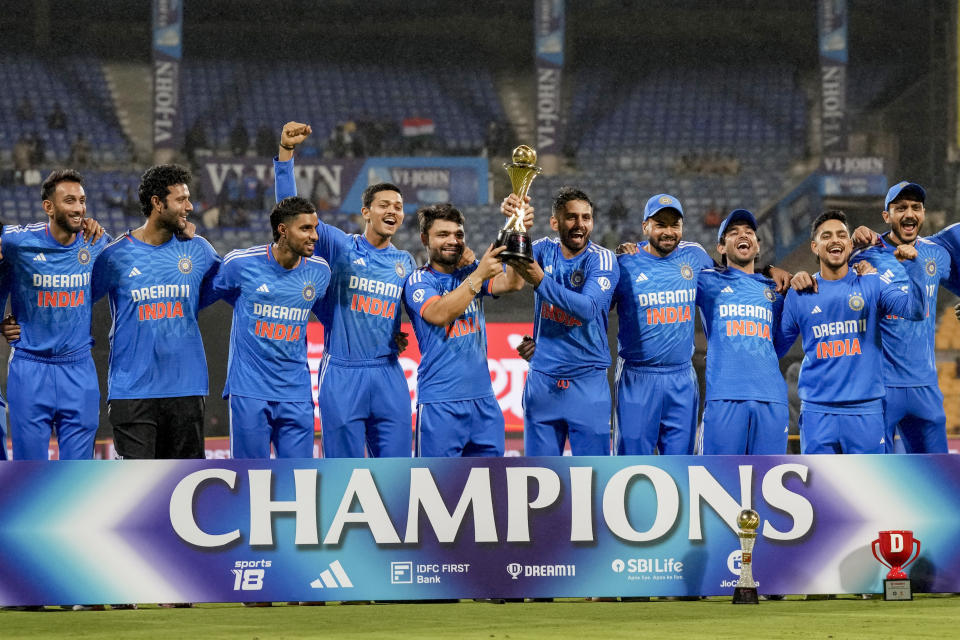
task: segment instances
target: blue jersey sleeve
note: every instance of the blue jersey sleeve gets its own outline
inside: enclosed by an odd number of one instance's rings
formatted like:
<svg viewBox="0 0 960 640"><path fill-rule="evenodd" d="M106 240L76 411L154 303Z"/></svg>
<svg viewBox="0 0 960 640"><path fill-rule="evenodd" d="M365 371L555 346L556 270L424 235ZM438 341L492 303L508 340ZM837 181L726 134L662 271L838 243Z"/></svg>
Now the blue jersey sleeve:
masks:
<svg viewBox="0 0 960 640"><path fill-rule="evenodd" d="M422 311L427 305L442 297L437 284L426 269L418 269L408 278L403 295L409 311L411 311L418 316L422 318Z"/></svg>
<svg viewBox="0 0 960 640"><path fill-rule="evenodd" d="M795 315L795 309L798 293L791 288L781 303L779 321L775 318L774 344L778 358L782 358L790 350L800 333L800 328Z"/></svg>
<svg viewBox="0 0 960 640"><path fill-rule="evenodd" d="M214 287L214 280L222 262L220 257L208 242L204 239L204 252L207 263L203 279L201 283L199 302L198 309L202 309L217 301L220 297Z"/></svg>
<svg viewBox="0 0 960 640"><path fill-rule="evenodd" d="M883 276L879 276L885 286L881 289L879 299L880 309L887 314L900 316L909 320L922 320L925 309L924 273L924 265L915 259L902 262L908 277L907 291L904 291L899 283Z"/></svg>
<svg viewBox="0 0 960 640"><path fill-rule="evenodd" d="M338 228L330 225L320 220L317 227L318 237L315 254L324 257L331 265L335 262L340 253L349 249L351 245L350 235ZM293 158L283 163L275 158L274 163L276 201L278 202L285 198L297 195L297 187L294 172L294 162Z"/></svg>
<svg viewBox="0 0 960 640"><path fill-rule="evenodd" d="M297 188L294 175L294 163L293 158L284 162L274 158L275 190L276 201L279 202L285 198L297 195Z"/></svg>
<svg viewBox="0 0 960 640"><path fill-rule="evenodd" d="M584 284L581 292L576 292L545 276L536 290L545 300L566 310L582 322L586 322L609 310L613 294L619 280L619 268L610 252L600 252L591 254L596 257L588 261L584 275Z"/></svg>
<svg viewBox="0 0 960 640"><path fill-rule="evenodd" d="M234 306L241 293L240 284L237 277L238 261L231 261L230 258L238 251L233 251L227 255L225 260L219 269L212 282L213 295L223 299L232 306Z"/></svg>

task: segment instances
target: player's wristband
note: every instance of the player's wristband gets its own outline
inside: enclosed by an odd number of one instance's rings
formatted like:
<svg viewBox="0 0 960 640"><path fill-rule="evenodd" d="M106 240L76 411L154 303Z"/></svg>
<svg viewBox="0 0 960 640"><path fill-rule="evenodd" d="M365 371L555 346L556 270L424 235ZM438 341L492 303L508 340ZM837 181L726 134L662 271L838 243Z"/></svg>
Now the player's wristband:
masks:
<svg viewBox="0 0 960 640"><path fill-rule="evenodd" d="M279 145L282 148L289 151L293 151L295 149L295 145L286 145L281 142Z"/></svg>
<svg viewBox="0 0 960 640"><path fill-rule="evenodd" d="M469 288L474 295L479 295L481 291L475 286L471 275L466 278L466 282Z"/></svg>

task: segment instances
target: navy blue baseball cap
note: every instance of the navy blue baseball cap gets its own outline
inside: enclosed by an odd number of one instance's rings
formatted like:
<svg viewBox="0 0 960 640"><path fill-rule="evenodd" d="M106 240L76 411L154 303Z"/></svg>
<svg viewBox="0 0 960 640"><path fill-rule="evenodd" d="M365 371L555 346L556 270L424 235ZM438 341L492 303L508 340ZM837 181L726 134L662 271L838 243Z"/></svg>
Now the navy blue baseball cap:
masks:
<svg viewBox="0 0 960 640"><path fill-rule="evenodd" d="M889 189L887 193L884 205L884 210L888 210L891 202L895 200L901 195L903 191L908 190L913 192L919 196L918 200L921 202L925 202L925 190L921 185L905 181L903 181L896 184Z"/></svg>
<svg viewBox="0 0 960 640"><path fill-rule="evenodd" d="M673 209L677 211L682 218L683 216L683 210L680 201L672 195L663 193L655 195L648 200L645 206L643 220L644 222L663 209Z"/></svg>
<svg viewBox="0 0 960 640"><path fill-rule="evenodd" d="M718 244L722 243L725 234L729 226L738 223L747 223L755 232L757 229L757 222L755 216L749 211L745 209L736 209L729 214L723 221L720 226L718 232Z"/></svg>

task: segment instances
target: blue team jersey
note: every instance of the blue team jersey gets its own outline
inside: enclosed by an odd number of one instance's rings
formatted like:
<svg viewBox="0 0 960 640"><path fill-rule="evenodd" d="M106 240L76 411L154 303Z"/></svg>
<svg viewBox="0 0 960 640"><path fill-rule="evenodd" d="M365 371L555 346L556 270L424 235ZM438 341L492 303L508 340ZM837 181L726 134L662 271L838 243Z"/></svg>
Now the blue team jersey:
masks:
<svg viewBox="0 0 960 640"><path fill-rule="evenodd" d="M926 238L946 249L951 260L950 270L941 283L949 290L956 295L960 295L960 223L954 223L935 234Z"/></svg>
<svg viewBox="0 0 960 640"><path fill-rule="evenodd" d="M700 272L697 285L697 301L708 342L706 361L706 400L752 400L787 404L787 388L779 368L779 360L774 344L774 338L785 298L776 292L776 286L773 281L759 274L748 274L735 268L721 269L708 269Z"/></svg>
<svg viewBox="0 0 960 640"><path fill-rule="evenodd" d="M917 259L904 263L910 281L907 291L902 290L900 284L881 274L858 275L852 269L840 280L823 280L817 273L818 292L799 294L791 289L786 297L776 343L778 354L783 355L791 347L797 336L801 336L804 356L799 377L798 394L802 402L831 405L868 402L884 397L883 360L879 319L886 313L919 320L924 312L924 264Z"/></svg>
<svg viewBox="0 0 960 640"><path fill-rule="evenodd" d="M408 315L411 319L421 353L417 376L418 403L426 403L469 400L493 395L487 358L487 346L482 297L489 295L488 282L484 283L480 292L457 319L445 327L433 325L422 318L421 313L425 307L459 286L477 268L475 263L449 274L440 273L427 265L418 269L409 277L405 288L404 297Z"/></svg>
<svg viewBox="0 0 960 640"><path fill-rule="evenodd" d="M611 365L607 334L608 318L611 299L619 278L619 271L612 252L591 242L582 253L570 259L564 258L559 239L542 238L533 244L533 257L543 269L545 275L539 286L535 289L535 314L534 335L536 350L530 364L533 369L557 377L571 377L597 369L606 369Z"/></svg>
<svg viewBox="0 0 960 640"><path fill-rule="evenodd" d="M884 360L884 378L886 386L925 386L938 384L936 365L935 342L937 297L940 283L948 280L951 270L951 257L945 248L924 238L918 238L914 245L918 253L917 259L925 268L924 288L926 299L926 311L922 321L910 321L891 314L883 316L880 322ZM881 238L881 245L872 247L851 256L851 264L861 260L866 260L888 279L896 281L903 287L907 287L907 277L903 266L893 255L896 247L887 242L884 234Z"/></svg>
<svg viewBox="0 0 960 640"><path fill-rule="evenodd" d="M90 284L94 263L110 241L106 234L95 243L85 242L79 233L70 245L62 245L53 238L49 230L49 223L35 223L24 226L5 226L2 238L2 252L9 269L11 304L12 312L21 328L21 338L11 344L17 349L44 358L70 355L90 349L93 342L90 331L92 302Z"/></svg>
<svg viewBox="0 0 960 640"><path fill-rule="evenodd" d="M714 266L713 261L699 243L681 242L678 247L667 256L662 258L652 255L643 249L647 242L640 244L637 254L623 254L618 257L620 275L614 296L619 318L619 356L629 364L643 366L668 366L689 363L694 351L694 323L698 276L700 271Z"/></svg>
<svg viewBox="0 0 960 640"><path fill-rule="evenodd" d="M135 239L129 231L106 247L94 266L92 287L94 299L108 295L113 323L110 333L111 345L108 380L108 399L136 399L206 395L208 391L208 375L203 345L197 321L198 311L217 299L212 286L221 259L207 240L198 236L188 240L172 239L158 247Z"/></svg>
<svg viewBox="0 0 960 640"><path fill-rule="evenodd" d="M272 401L312 402L311 388L307 356L306 330L310 312L318 313L330 279L330 270L325 260L315 257L301 259L296 267L287 270L276 261L270 244L231 252L226 256L214 280L214 292L234 306L226 382L222 396L234 395Z"/></svg>
<svg viewBox="0 0 960 640"><path fill-rule="evenodd" d="M398 355L394 335L400 331L401 319L400 309L404 284L415 268L415 262L410 254L391 245L381 249L374 248L362 234L348 234L322 222L317 226L318 236L315 253L326 260L330 266L332 274L326 300L319 318L324 326L324 351L334 357L356 361L370 360ZM277 200L297 194L293 173L293 160L285 162L274 161Z"/></svg>

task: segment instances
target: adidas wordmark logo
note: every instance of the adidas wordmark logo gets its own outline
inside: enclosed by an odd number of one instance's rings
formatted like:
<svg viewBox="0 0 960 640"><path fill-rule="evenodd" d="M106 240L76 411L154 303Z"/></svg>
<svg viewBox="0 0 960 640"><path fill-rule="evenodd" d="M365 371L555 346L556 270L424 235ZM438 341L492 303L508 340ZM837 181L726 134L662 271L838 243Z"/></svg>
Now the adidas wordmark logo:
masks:
<svg viewBox="0 0 960 640"><path fill-rule="evenodd" d="M353 263L358 265L365 266L366 266L366 264L363 258L361 257L353 261Z"/></svg>
<svg viewBox="0 0 960 640"><path fill-rule="evenodd" d="M256 290L257 291L263 293L269 293L270 291L266 284L264 283L259 286Z"/></svg>
<svg viewBox="0 0 960 640"><path fill-rule="evenodd" d="M351 588L354 586L338 559L329 565L329 569L325 570L321 573L319 578L311 582L310 586L315 589L330 588Z"/></svg>
<svg viewBox="0 0 960 640"><path fill-rule="evenodd" d="M33 261L41 261L43 262L48 261L43 253L38 253L33 259Z"/></svg>
<svg viewBox="0 0 960 640"><path fill-rule="evenodd" d="M721 291L721 293L734 293L734 290L729 286L725 286Z"/></svg>
<svg viewBox="0 0 960 640"><path fill-rule="evenodd" d="M811 314L816 314L821 313L821 310L819 306L817 305L812 309Z"/></svg>
<svg viewBox="0 0 960 640"><path fill-rule="evenodd" d="M636 282L641 282L646 281L649 279L646 275L646 274L641 272L637 277L635 281Z"/></svg>
<svg viewBox="0 0 960 640"><path fill-rule="evenodd" d="M137 276L142 275L142 274L137 267L133 267L130 272L129 271L128 277L133 277Z"/></svg>

